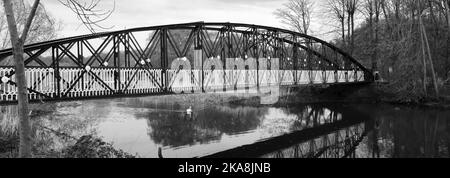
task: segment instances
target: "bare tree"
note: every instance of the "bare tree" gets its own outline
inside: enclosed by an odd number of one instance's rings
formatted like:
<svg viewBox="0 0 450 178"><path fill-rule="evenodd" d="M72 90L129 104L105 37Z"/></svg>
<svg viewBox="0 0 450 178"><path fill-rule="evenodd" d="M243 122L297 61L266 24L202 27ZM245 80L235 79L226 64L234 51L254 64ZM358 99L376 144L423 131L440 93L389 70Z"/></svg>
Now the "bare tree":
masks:
<svg viewBox="0 0 450 178"><path fill-rule="evenodd" d="M357 19L360 11L365 17L365 22L361 23L361 28L352 31L352 4L351 0L328 0L325 14L333 20L330 24L336 24L343 38L337 38L339 42L343 41L341 46L351 53L355 58L372 63L372 70L390 74L390 83L386 90L397 94L400 102L420 102L431 97L439 97L439 95L434 96L434 93L442 95L446 84L442 78L446 77L449 82L450 68L450 0L360 0L356 6L356 12L355 19ZM342 3L347 4L344 9ZM354 37L355 43L351 42Z"/></svg>
<svg viewBox="0 0 450 178"><path fill-rule="evenodd" d="M447 26L448 30L447 31L447 49L446 53L447 57L446 64L448 68L446 69L449 71L446 71L447 79L450 79L450 70L448 69L450 65L449 66L450 62L450 0L443 0L443 2L442 3L445 9L445 16L447 20Z"/></svg>
<svg viewBox="0 0 450 178"><path fill-rule="evenodd" d="M422 84L424 95L426 96L428 95L427 86L427 66L426 57L427 59L425 48L424 37L422 29L423 24L421 23L423 22L421 16L419 16L419 24L420 38L422 54L422 59L423 79Z"/></svg>
<svg viewBox="0 0 450 178"><path fill-rule="evenodd" d="M31 127L29 118L28 97L28 93L26 83L24 57L24 45L27 39L38 9L41 5L39 0L35 0L25 21L26 22L21 29L22 33L19 35L19 27L14 11L14 6L11 0L3 0L3 4L7 21L13 53L15 66L15 73L17 89L18 93L17 97L18 103L19 129L20 138L19 151L19 157L27 158L32 157L32 140ZM60 2L74 11L89 30L94 32L96 28L104 28L97 24L110 16L113 11L102 11L97 9L97 6L101 0L91 0L91 3L81 3L77 0L69 0L61 1Z"/></svg>
<svg viewBox="0 0 450 178"><path fill-rule="evenodd" d="M348 25L347 29L348 29L349 46L349 53L352 54L353 54L354 46L354 39L355 21L355 14L357 11L359 4L359 0L346 0L345 5L348 16Z"/></svg>
<svg viewBox="0 0 450 178"><path fill-rule="evenodd" d="M380 5L381 0L374 0L373 3L375 15L374 24L374 41L373 43L374 51L373 53L376 64L374 69L373 67L374 72L378 70L378 65L379 61L378 52L379 34L380 24L379 25L381 10L381 3Z"/></svg>
<svg viewBox="0 0 450 178"><path fill-rule="evenodd" d="M345 36L346 36L345 30L346 10L346 5L345 1L347 0L328 0L326 6L327 6L326 9L330 14L331 12L331 17L335 20L337 20L340 24L342 40L343 46L346 47L346 40Z"/></svg>
<svg viewBox="0 0 450 178"><path fill-rule="evenodd" d="M438 100L439 96L439 90L437 82L437 79L435 71L430 48L429 41L425 27L423 23L422 17L423 13L422 4L420 1L417 1L417 5L419 9L419 16L418 14L419 20L419 25L422 45L422 49L427 49L428 57L428 61L430 65L432 77L433 84L435 91L436 97ZM424 62L424 68L426 68L426 62ZM425 54L423 57L425 58Z"/></svg>
<svg viewBox="0 0 450 178"><path fill-rule="evenodd" d="M57 37L57 33L61 28L61 23L59 22L50 14L47 11L43 6L39 6L37 10L35 15L34 22L30 28L30 31L26 40L23 44L28 44L46 41L53 39ZM18 25L18 29L23 29L27 19L28 15L26 12L29 12L31 8L30 4L24 2L24 0L18 0L13 2L14 16L17 17L16 22ZM6 18L5 13L3 7L0 10L0 49L11 48L11 41ZM6 66L10 66L14 64L13 57L9 57L0 63L0 65ZM0 1L0 4L3 4L3 1Z"/></svg>
<svg viewBox="0 0 450 178"><path fill-rule="evenodd" d="M309 34L310 29L311 19L313 11L314 2L310 0L289 0L289 2L285 3L283 8L279 9L277 9L274 13L277 18L281 19L281 22L286 25L291 29L295 31L300 32L305 34Z"/></svg>
<svg viewBox="0 0 450 178"><path fill-rule="evenodd" d="M377 62L376 57L374 52L375 48L374 43L374 22L373 24L374 18L374 7L373 5L374 1L372 0L366 0L364 3L364 11L366 15L368 20L369 36L369 40L371 43L372 44L371 49L371 56L372 70L377 70Z"/></svg>
<svg viewBox="0 0 450 178"><path fill-rule="evenodd" d="M368 20L369 31L370 35L369 36L371 44L371 53L372 71L377 71L378 69L378 65L379 61L378 56L378 52L379 30L379 23L381 12L381 0L365 0L364 5L363 11L366 16Z"/></svg>

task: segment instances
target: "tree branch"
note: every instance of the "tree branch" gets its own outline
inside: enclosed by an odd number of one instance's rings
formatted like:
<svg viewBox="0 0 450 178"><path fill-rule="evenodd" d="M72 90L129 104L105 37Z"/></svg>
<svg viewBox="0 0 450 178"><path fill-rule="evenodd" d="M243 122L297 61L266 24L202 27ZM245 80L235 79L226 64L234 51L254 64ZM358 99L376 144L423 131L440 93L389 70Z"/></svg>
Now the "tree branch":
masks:
<svg viewBox="0 0 450 178"><path fill-rule="evenodd" d="M105 11L96 9L98 4L100 3L100 0L90 0L90 4L84 3L80 3L79 0L58 0L59 2L71 10L76 14L78 18L83 24L87 29L93 33L95 33L95 27L102 29L110 29L114 27L105 27L98 24L110 17L115 9L115 1L113 1L114 3L112 10Z"/></svg>
<svg viewBox="0 0 450 178"><path fill-rule="evenodd" d="M39 5L40 1L41 0L35 0L33 5L31 9L31 11L27 19L27 21L25 25L23 30L22 35L20 38L22 42L26 42L25 41L28 35L30 27L31 27L33 20Z"/></svg>

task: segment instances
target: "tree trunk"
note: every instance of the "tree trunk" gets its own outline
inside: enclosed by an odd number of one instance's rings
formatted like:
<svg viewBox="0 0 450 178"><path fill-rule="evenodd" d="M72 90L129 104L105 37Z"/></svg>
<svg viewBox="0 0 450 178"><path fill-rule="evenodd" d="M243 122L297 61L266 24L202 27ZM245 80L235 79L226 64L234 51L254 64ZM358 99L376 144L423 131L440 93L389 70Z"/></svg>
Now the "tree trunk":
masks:
<svg viewBox="0 0 450 178"><path fill-rule="evenodd" d="M352 14L348 13L347 22L347 42L349 43L348 46L349 46L348 48L348 52L351 56L353 51L352 47L351 38L352 38L351 29L351 15Z"/></svg>
<svg viewBox="0 0 450 178"><path fill-rule="evenodd" d="M351 48L352 50L351 55L353 55L353 51L355 46L355 42L354 37L355 37L354 35L355 27L354 18L354 14L352 14L351 23Z"/></svg>
<svg viewBox="0 0 450 178"><path fill-rule="evenodd" d="M420 19L419 23L419 27L421 38L420 36L421 43L422 55L423 73L423 83L422 83L424 94L427 98L428 94L427 87L427 73L426 56L425 47L423 34L421 26L422 26L422 22Z"/></svg>
<svg viewBox="0 0 450 178"><path fill-rule="evenodd" d="M443 4L445 4L447 20L447 25L448 29L447 34L447 51L446 56L447 54L446 66L447 68L445 69L449 70L449 71L446 71L446 75L445 73L447 79L450 78L448 75L450 73L449 65L450 65L450 11L449 7L450 9L449 3L450 5L450 0L446 0L448 1Z"/></svg>
<svg viewBox="0 0 450 178"><path fill-rule="evenodd" d="M434 8L431 1L429 0L428 1L428 6L430 11L430 15L433 23L435 26L434 34L437 38L439 35L439 23L438 23L435 15Z"/></svg>
<svg viewBox="0 0 450 178"><path fill-rule="evenodd" d="M3 0L4 2L5 13L7 18L9 31L10 33L14 59L15 67L15 74L17 85L18 114L19 118L19 132L20 136L19 153L19 157L24 158L30 158L32 155L31 151L32 147L32 142L31 125L29 119L28 97L28 93L26 83L24 57L23 58L24 50L24 41L19 36L15 19L12 6L11 0Z"/></svg>
<svg viewBox="0 0 450 178"><path fill-rule="evenodd" d="M342 29L341 27L342 33L342 39L344 50L346 48L346 44L345 33L345 25L344 18L342 18L341 21L341 25Z"/></svg>
<svg viewBox="0 0 450 178"><path fill-rule="evenodd" d="M379 23L379 16L380 14L378 2L379 1L375 0L375 7L374 5L375 11L375 22L374 26L375 30L374 35L374 55L375 61L377 65L377 71L378 69L379 60L378 55L378 45L379 37L378 32L379 34L379 27L378 29Z"/></svg>
<svg viewBox="0 0 450 178"><path fill-rule="evenodd" d="M428 54L428 58L430 65L433 82L434 87L436 96L436 99L440 98L439 97L439 90L437 82L436 74L434 68L433 60L432 59L430 47L427 35L426 30L424 26L423 22L421 22L422 34L424 38L426 47L427 47ZM422 21L421 14L419 16L419 20Z"/></svg>
<svg viewBox="0 0 450 178"><path fill-rule="evenodd" d="M341 20L342 33L342 37L344 49L348 48L347 47L346 45L345 32L345 3L346 2L342 1L342 16L340 17L343 17L339 20Z"/></svg>
<svg viewBox="0 0 450 178"><path fill-rule="evenodd" d="M373 16L373 1L369 1L370 4L368 5L370 6L369 9L369 33L371 53L372 71L377 71L378 69L378 67L375 54L375 49L374 33Z"/></svg>
<svg viewBox="0 0 450 178"><path fill-rule="evenodd" d="M391 32L392 26L391 27L391 22L389 21L391 21L390 17L391 11L388 12L390 13L387 12L386 7L386 1L382 1L381 4L381 8L383 12L385 18L386 24L387 28L386 26L386 31L389 32Z"/></svg>

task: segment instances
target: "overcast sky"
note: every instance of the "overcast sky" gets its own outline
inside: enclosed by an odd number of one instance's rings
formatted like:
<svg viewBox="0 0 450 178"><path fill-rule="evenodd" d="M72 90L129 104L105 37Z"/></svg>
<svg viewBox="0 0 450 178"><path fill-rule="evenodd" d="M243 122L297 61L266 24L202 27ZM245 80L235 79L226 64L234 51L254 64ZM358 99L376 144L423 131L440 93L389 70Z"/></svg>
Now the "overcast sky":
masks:
<svg viewBox="0 0 450 178"><path fill-rule="evenodd" d="M210 22L226 22L245 23L263 25L275 27L284 27L273 14L276 9L281 7L288 0L115 0L115 10L111 17L102 23L103 26L113 26L113 29L107 31L138 27L160 25L201 21ZM59 36L64 37L86 34L90 32L86 28L82 26L76 15L63 5L57 0L44 0L42 2L50 13L64 24ZM114 0L103 0L99 7L106 9L112 9L114 6ZM315 31L320 31L322 27L317 24L312 27ZM321 5L316 3L317 7Z"/></svg>

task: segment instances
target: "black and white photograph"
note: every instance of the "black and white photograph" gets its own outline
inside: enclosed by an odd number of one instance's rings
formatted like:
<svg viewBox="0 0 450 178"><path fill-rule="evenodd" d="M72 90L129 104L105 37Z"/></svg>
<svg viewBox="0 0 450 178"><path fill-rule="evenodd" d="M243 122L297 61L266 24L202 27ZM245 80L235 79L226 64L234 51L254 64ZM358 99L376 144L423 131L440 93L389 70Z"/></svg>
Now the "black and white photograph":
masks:
<svg viewBox="0 0 450 178"><path fill-rule="evenodd" d="M182 160L171 170L178 173L199 173L207 175L214 171L237 173L269 173L277 167L270 164L270 160L313 159L337 159L450 158L450 0L0 0L0 158L7 161L16 158L32 158L93 159L104 158L165 160L169 159L198 160L234 159L235 163L217 163L221 168L210 165L197 165ZM246 159L255 159L259 161L238 162Z"/></svg>

